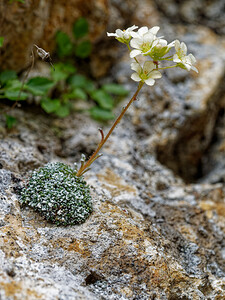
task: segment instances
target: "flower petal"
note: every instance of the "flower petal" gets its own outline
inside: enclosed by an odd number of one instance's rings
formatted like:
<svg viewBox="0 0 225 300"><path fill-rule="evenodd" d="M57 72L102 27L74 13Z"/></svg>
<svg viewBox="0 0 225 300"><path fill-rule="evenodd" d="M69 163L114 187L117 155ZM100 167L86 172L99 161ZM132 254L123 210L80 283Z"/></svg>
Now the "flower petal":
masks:
<svg viewBox="0 0 225 300"><path fill-rule="evenodd" d="M170 48L171 48L175 46L175 41L173 41L166 46Z"/></svg>
<svg viewBox="0 0 225 300"><path fill-rule="evenodd" d="M121 29L118 29L115 31L118 37L123 37L124 33Z"/></svg>
<svg viewBox="0 0 225 300"><path fill-rule="evenodd" d="M138 26L134 25L126 29L126 31L132 31L138 28Z"/></svg>
<svg viewBox="0 0 225 300"><path fill-rule="evenodd" d="M159 44L163 47L166 47L167 45L167 41L164 39L160 39L158 40Z"/></svg>
<svg viewBox="0 0 225 300"><path fill-rule="evenodd" d="M156 26L152 27L150 30L149 28L149 32L153 34L154 35L156 35L160 28L159 26Z"/></svg>
<svg viewBox="0 0 225 300"><path fill-rule="evenodd" d="M130 32L130 35L134 38L140 38L140 35L136 32L132 32L134 31Z"/></svg>
<svg viewBox="0 0 225 300"><path fill-rule="evenodd" d="M181 61L176 53L175 55L174 53L173 57L173 61L177 63L181 62Z"/></svg>
<svg viewBox="0 0 225 300"><path fill-rule="evenodd" d="M174 43L174 45L176 52L179 52L180 46L180 41L179 40L175 40Z"/></svg>
<svg viewBox="0 0 225 300"><path fill-rule="evenodd" d="M113 33L108 33L107 31L107 36L110 36L108 37L113 36L117 36L117 34Z"/></svg>
<svg viewBox="0 0 225 300"><path fill-rule="evenodd" d="M147 78L149 79L145 80L145 83L148 85L153 86L155 82L155 80L151 78Z"/></svg>
<svg viewBox="0 0 225 300"><path fill-rule="evenodd" d="M138 33L141 37L142 36L148 32L148 27L147 26L143 26L145 27L141 27L138 31Z"/></svg>
<svg viewBox="0 0 225 300"><path fill-rule="evenodd" d="M196 62L196 60L193 54L189 54L188 56L190 60L191 64L195 64Z"/></svg>
<svg viewBox="0 0 225 300"><path fill-rule="evenodd" d="M133 58L140 54L141 54L141 50L132 50L130 53L130 57Z"/></svg>
<svg viewBox="0 0 225 300"><path fill-rule="evenodd" d="M154 35L153 34L149 32L150 33L145 34L143 37L143 42L146 43L152 43L152 42L154 39Z"/></svg>
<svg viewBox="0 0 225 300"><path fill-rule="evenodd" d="M130 43L131 47L138 49L140 48L143 43L143 41L139 38L132 38Z"/></svg>
<svg viewBox="0 0 225 300"><path fill-rule="evenodd" d="M152 61L147 61L144 63L143 70L144 72L148 72L149 73L154 69L155 65Z"/></svg>
<svg viewBox="0 0 225 300"><path fill-rule="evenodd" d="M135 71L139 74L142 72L142 69L139 63L135 62L134 62L132 63L131 64L131 69Z"/></svg>
<svg viewBox="0 0 225 300"><path fill-rule="evenodd" d="M197 68L193 66L191 66L191 69L196 72L199 73Z"/></svg>
<svg viewBox="0 0 225 300"><path fill-rule="evenodd" d="M158 39L155 39L152 44L152 48L156 46L157 46L158 42Z"/></svg>
<svg viewBox="0 0 225 300"><path fill-rule="evenodd" d="M188 71L190 71L192 66L191 65L187 63L183 63L183 64Z"/></svg>
<svg viewBox="0 0 225 300"><path fill-rule="evenodd" d="M182 52L183 55L186 55L187 51L187 47L185 43L183 41L180 46L180 48Z"/></svg>
<svg viewBox="0 0 225 300"><path fill-rule="evenodd" d="M150 74L150 78L157 79L157 78L161 78L162 76L162 75L159 71L155 70L153 70Z"/></svg>
<svg viewBox="0 0 225 300"><path fill-rule="evenodd" d="M137 73L133 73L131 76L131 80L132 78L133 80L138 82L142 80L141 79Z"/></svg>

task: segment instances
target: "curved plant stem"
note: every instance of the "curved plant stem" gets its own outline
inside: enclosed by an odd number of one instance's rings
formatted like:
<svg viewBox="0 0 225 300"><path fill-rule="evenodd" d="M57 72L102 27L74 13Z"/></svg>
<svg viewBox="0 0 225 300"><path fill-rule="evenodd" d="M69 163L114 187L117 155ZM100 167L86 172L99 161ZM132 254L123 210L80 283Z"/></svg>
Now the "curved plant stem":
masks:
<svg viewBox="0 0 225 300"><path fill-rule="evenodd" d="M162 70L172 68L177 67L177 63L176 65L164 67L158 68L158 70Z"/></svg>
<svg viewBox="0 0 225 300"><path fill-rule="evenodd" d="M136 98L144 83L142 82L140 82L136 91L133 96L128 103L123 109L121 113L117 118L106 136L104 136L102 129L99 129L101 136L101 140L97 148L94 153L93 153L89 159L85 164L81 164L81 166L76 175L77 176L81 176L87 171L88 171L91 165L95 160L101 156L101 154L98 154L101 149L112 133L115 128L119 123L127 110L130 106L136 99Z"/></svg>
<svg viewBox="0 0 225 300"><path fill-rule="evenodd" d="M18 98L11 107L5 110L4 112L5 114L9 112L18 106L19 106L19 102L21 97L21 93L22 93L24 88L25 82L27 79L29 75L29 74L33 68L34 66L34 55L33 48L32 46L31 53L31 62L30 66L27 71L25 77L23 78L21 87L19 91Z"/></svg>
<svg viewBox="0 0 225 300"><path fill-rule="evenodd" d="M29 69L28 69L26 74L22 82L22 84L21 88L19 92L18 99L17 101L19 101L21 96L21 94L23 91L25 83L32 69L33 69L35 60L34 55L33 47L32 46L31 53L31 60L32 58L31 63L31 65Z"/></svg>
<svg viewBox="0 0 225 300"><path fill-rule="evenodd" d="M55 72L55 69L52 63L51 56L50 58L50 53L45 51L45 50L41 48L34 44L33 45L31 49L31 62L30 66L27 70L25 77L23 78L21 87L19 91L18 98L10 108L5 111L5 113L6 113L12 110L17 106L19 106L18 102L20 101L21 95L24 89L25 83L28 77L34 66L35 60L34 51L34 47L38 48L37 49L37 52L38 56L42 58L42 60L43 60L49 63Z"/></svg>

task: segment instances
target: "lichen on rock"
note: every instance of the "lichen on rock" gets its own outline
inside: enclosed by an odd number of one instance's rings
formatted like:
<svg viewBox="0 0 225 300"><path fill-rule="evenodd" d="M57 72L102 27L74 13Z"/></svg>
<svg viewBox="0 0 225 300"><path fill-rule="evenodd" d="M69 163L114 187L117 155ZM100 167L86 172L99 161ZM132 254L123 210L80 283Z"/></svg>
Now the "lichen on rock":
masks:
<svg viewBox="0 0 225 300"><path fill-rule="evenodd" d="M63 226L79 224L83 223L88 217L92 211L92 206L89 186L87 184L82 177L76 177L76 170L65 164L58 162L54 163L49 163L33 172L26 187L22 187L20 201L22 205L26 205L38 212L47 220L58 225L65 225Z"/></svg>

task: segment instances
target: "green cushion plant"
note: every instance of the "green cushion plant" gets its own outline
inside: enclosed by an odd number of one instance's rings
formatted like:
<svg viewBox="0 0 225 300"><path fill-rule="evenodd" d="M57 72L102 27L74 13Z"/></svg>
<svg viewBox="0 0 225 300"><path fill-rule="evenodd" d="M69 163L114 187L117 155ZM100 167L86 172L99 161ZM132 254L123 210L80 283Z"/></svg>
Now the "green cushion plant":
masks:
<svg viewBox="0 0 225 300"><path fill-rule="evenodd" d="M49 163L33 172L26 186L22 189L21 194L20 201L22 204L30 207L41 214L45 219L57 225L65 225L63 226L79 224L83 223L88 217L92 211L92 207L90 190L83 177L76 177L76 170L60 162L55 163Z"/></svg>

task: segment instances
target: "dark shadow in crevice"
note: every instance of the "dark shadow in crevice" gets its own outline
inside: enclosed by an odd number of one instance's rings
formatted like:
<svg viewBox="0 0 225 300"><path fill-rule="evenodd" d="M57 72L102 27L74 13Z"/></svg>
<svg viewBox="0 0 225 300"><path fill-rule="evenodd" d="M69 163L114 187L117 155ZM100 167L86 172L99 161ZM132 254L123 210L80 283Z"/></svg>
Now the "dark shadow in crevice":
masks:
<svg viewBox="0 0 225 300"><path fill-rule="evenodd" d="M218 156L215 155L215 151L221 151L219 146L215 146L218 144L222 144L223 135L221 135L221 129L224 125L225 121L221 122L221 119L224 119L224 103L222 103L223 95L223 91L220 91L220 93L214 96L215 98L210 100L208 109L205 109L204 112L190 115L182 126L182 127L178 129L178 133L175 138L168 139L167 143L163 142L157 146L156 152L158 161L166 166L187 183L195 183L201 181L202 178L206 178L205 182L207 182L207 177L208 173L213 172L214 165L220 163ZM218 181L223 182L223 177L222 179Z"/></svg>

